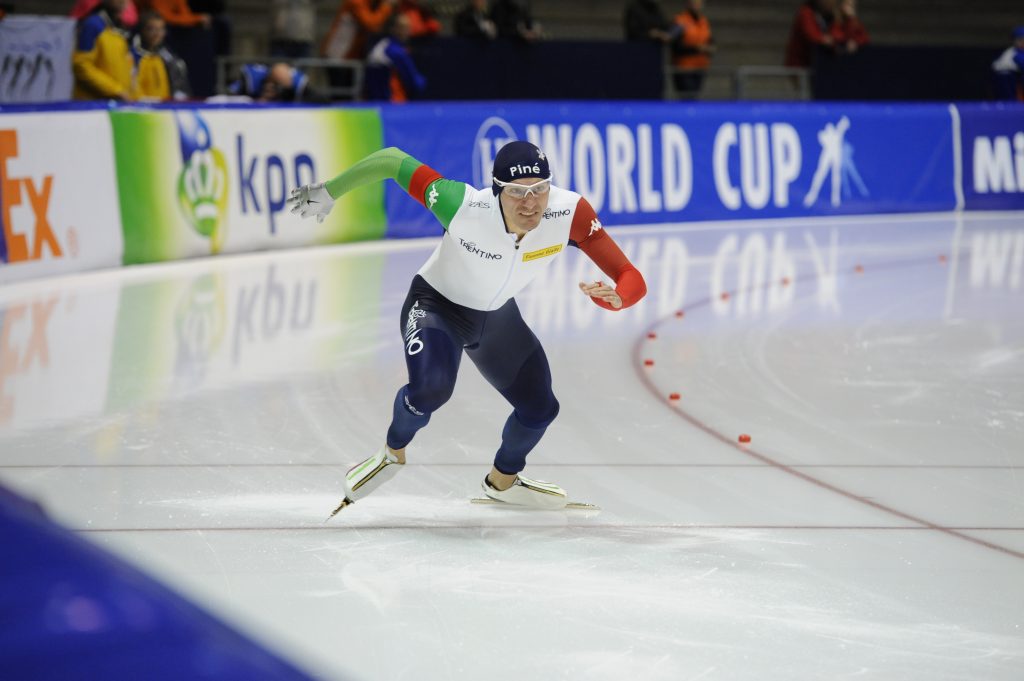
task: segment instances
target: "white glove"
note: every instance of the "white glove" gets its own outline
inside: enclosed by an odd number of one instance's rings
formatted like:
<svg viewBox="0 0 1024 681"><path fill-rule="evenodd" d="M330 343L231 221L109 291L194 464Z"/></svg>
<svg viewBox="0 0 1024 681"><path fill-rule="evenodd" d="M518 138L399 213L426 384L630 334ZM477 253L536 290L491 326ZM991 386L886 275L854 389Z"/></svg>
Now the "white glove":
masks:
<svg viewBox="0 0 1024 681"><path fill-rule="evenodd" d="M303 219L315 215L318 223L322 223L331 210L335 202L326 189L324 183L306 185L293 189L287 201L291 206L291 213L300 215Z"/></svg>

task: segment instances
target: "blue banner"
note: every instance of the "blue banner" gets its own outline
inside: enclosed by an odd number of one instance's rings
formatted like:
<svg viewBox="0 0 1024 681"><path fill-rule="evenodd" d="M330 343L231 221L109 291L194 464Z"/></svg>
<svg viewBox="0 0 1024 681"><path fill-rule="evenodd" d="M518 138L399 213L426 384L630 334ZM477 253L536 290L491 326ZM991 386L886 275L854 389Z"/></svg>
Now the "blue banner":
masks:
<svg viewBox="0 0 1024 681"><path fill-rule="evenodd" d="M385 144L397 146L446 176L481 187L489 185L491 164L497 149L511 139L528 139L546 152L557 184L585 194L607 225L900 212L944 211L956 208L951 114L948 105L629 103L530 102L501 104L417 104L382 107ZM388 237L436 235L438 226L423 208L392 186L387 194Z"/></svg>
<svg viewBox="0 0 1024 681"><path fill-rule="evenodd" d="M964 207L969 210L1024 210L1024 105L1016 103L985 104L957 105L961 120L961 131L963 170Z"/></svg>

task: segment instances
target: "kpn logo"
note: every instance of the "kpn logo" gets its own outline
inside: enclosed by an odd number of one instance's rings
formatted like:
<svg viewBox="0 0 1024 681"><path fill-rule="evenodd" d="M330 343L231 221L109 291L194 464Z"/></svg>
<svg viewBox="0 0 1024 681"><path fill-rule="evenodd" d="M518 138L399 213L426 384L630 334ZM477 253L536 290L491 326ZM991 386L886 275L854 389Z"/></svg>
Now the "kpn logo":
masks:
<svg viewBox="0 0 1024 681"><path fill-rule="evenodd" d="M219 253L223 246L227 229L228 178L226 159L222 152L213 145L209 127L197 111L175 111L175 119L177 124L182 158L182 166L177 185L179 204L185 218L197 233L209 239L212 253Z"/></svg>

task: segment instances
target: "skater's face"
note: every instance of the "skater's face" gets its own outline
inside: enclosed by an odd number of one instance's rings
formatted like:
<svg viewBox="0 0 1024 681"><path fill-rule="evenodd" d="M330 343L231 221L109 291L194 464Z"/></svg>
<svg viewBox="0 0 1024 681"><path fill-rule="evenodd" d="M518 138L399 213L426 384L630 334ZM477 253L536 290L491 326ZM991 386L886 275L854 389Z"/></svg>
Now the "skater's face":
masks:
<svg viewBox="0 0 1024 681"><path fill-rule="evenodd" d="M537 178L525 178L508 184L504 187L499 196L507 225L512 232L521 234L530 231L538 226L548 205L550 180ZM525 191L526 196L516 196L524 193L523 188L530 188L536 186L537 190Z"/></svg>

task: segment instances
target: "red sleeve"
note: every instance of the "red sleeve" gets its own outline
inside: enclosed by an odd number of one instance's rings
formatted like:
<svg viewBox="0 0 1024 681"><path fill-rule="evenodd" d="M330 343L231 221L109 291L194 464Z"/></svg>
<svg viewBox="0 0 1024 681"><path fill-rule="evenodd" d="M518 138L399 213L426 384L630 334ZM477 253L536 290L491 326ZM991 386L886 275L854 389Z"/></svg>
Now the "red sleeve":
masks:
<svg viewBox="0 0 1024 681"><path fill-rule="evenodd" d="M407 191L411 196L426 207L426 202L425 198L426 190L432 183L442 177L438 172L426 165L420 165L413 173L410 179Z"/></svg>
<svg viewBox="0 0 1024 681"><path fill-rule="evenodd" d="M647 291L645 282L639 271L632 265L612 238L604 231L595 211L586 199L581 197L577 205L570 231L570 240L582 250L616 285L615 289L622 301L622 308L614 308L609 304L596 298L591 298L598 306L611 310L628 308L643 298Z"/></svg>

